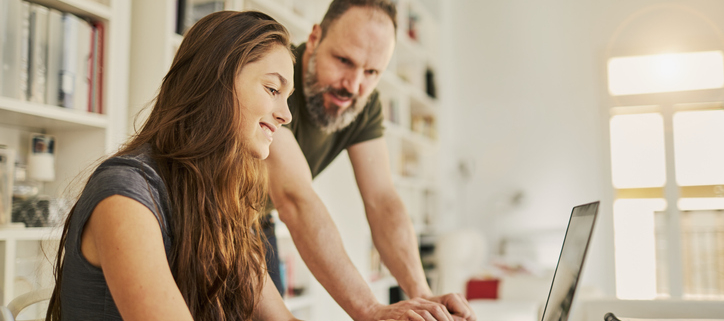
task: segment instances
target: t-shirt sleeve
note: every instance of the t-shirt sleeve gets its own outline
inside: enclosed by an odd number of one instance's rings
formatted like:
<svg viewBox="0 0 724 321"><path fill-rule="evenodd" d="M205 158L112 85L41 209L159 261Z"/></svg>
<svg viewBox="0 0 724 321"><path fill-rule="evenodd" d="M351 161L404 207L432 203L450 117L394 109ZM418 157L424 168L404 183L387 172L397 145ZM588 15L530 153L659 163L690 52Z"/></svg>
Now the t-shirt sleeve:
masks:
<svg viewBox="0 0 724 321"><path fill-rule="evenodd" d="M384 133L384 116L383 116L381 103L377 92L375 92L371 98L370 104L366 108L370 109L364 112L366 119L365 125L350 143L350 146L362 142L382 137Z"/></svg>
<svg viewBox="0 0 724 321"><path fill-rule="evenodd" d="M86 186L78 202L76 211L89 217L98 203L111 196L118 195L124 196L134 200L146 206L155 216L161 227L164 226L162 217L158 210L159 202L156 193L152 192L151 184L141 169L132 167L125 164L102 164L91 177ZM89 218L85 217L84 221Z"/></svg>

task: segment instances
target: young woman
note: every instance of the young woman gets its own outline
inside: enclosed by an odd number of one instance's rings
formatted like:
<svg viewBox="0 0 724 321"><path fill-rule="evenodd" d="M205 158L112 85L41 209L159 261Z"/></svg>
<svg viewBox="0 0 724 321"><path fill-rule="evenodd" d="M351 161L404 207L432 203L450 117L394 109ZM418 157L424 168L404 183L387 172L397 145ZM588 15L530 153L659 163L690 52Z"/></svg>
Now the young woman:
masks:
<svg viewBox="0 0 724 321"><path fill-rule="evenodd" d="M65 223L55 269L56 283L45 320L204 320L294 320L267 274L259 221L266 190L266 170L261 161L267 157L275 130L292 119L286 101L293 89L293 57L286 29L267 15L257 12L224 11L211 14L200 20L188 31L162 84L149 118L139 132L114 155L96 167ZM399 318L425 320L410 310Z"/></svg>
<svg viewBox="0 0 724 321"><path fill-rule="evenodd" d="M112 157L102 163L91 176L65 224L56 266L56 284L46 318L50 320L245 320L257 319L294 320L272 283L267 281L259 219L266 188L266 174L262 161L268 155L274 132L291 119L286 101L293 89L293 58L286 29L267 15L257 12L222 11L203 18L188 31L162 84L149 118L139 132Z"/></svg>

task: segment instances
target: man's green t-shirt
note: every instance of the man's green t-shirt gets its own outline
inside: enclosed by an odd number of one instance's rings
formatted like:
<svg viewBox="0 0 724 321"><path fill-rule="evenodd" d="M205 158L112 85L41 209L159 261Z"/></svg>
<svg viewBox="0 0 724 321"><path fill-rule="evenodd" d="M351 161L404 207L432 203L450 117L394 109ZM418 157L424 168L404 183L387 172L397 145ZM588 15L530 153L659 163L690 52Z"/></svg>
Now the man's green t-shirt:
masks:
<svg viewBox="0 0 724 321"><path fill-rule="evenodd" d="M355 144L377 138L382 137L384 132L382 107L376 90L370 95L367 103L363 110L350 125L339 131L331 133L327 133L318 128L312 121L306 106L306 100L304 95L303 70L302 57L307 44L302 44L294 49L296 60L294 80L295 91L288 99L288 103L292 116L292 121L284 126L290 129L294 135L307 161L313 178L329 165L343 150ZM274 207L268 200L267 213Z"/></svg>

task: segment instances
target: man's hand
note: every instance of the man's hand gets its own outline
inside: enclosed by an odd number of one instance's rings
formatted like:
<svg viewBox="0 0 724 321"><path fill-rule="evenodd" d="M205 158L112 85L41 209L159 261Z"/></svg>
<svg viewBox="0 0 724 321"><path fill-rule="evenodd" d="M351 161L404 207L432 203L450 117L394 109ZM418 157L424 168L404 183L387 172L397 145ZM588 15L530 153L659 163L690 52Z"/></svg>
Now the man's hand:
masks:
<svg viewBox="0 0 724 321"><path fill-rule="evenodd" d="M453 316L455 320L476 321L477 319L468 302L462 295L455 293L451 293L444 295L428 298L428 300L439 303L445 306L447 309Z"/></svg>
<svg viewBox="0 0 724 321"><path fill-rule="evenodd" d="M400 319L394 320L393 319L381 320L379 321L424 321L426 320L412 310L408 310Z"/></svg>
<svg viewBox="0 0 724 321"><path fill-rule="evenodd" d="M382 305L375 307L372 314L371 320L383 320L388 319L412 321L475 321L476 319L465 299L458 295L454 294L449 294L429 299L415 298L386 306ZM450 307L445 305L450 303ZM454 312L452 315L449 310Z"/></svg>

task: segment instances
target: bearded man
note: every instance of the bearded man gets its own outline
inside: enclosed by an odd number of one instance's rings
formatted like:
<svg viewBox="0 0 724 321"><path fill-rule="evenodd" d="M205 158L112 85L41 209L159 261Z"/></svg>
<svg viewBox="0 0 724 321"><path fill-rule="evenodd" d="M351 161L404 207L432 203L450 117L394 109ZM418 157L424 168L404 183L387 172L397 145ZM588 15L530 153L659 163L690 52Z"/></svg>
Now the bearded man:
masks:
<svg viewBox="0 0 724 321"><path fill-rule="evenodd" d="M466 300L458 294L434 296L426 281L420 260L416 235L407 212L393 184L384 134L382 108L375 89L394 52L396 28L396 8L389 0L334 0L320 24L314 26L307 42L296 47L295 91L287 100L292 116L292 122L277 130L267 160L271 200L281 219L288 227L296 247L312 273L342 308L355 320L409 319L430 321L477 320ZM378 301L345 252L340 235L326 208L312 187L312 180L343 151L347 151L353 167L358 188L362 197L374 244L380 253L381 258L410 300L387 306ZM267 218L264 231L271 244L267 255L270 274L281 293L272 221ZM406 314L411 310L415 312L414 317Z"/></svg>

